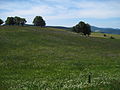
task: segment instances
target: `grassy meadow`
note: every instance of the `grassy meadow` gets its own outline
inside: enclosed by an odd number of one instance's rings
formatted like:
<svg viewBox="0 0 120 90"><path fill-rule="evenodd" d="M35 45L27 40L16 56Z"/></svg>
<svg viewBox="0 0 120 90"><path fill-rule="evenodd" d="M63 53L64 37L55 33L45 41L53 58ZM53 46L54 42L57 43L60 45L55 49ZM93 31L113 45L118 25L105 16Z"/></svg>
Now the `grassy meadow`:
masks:
<svg viewBox="0 0 120 90"><path fill-rule="evenodd" d="M50 28L43 28L31 26L23 26L25 27L17 26L0 26L0 90L120 90L120 36L118 35L112 35L117 39L112 39L105 37L104 39L103 34L98 33L94 33L89 37L82 36L78 34L60 29ZM88 83L88 78L89 74L91 77L91 83Z"/></svg>
<svg viewBox="0 0 120 90"><path fill-rule="evenodd" d="M107 39L111 37L111 36L115 38L116 39L120 39L120 35L112 34L105 34L106 36L105 35L104 37L104 33L101 33L95 32L91 34L92 37L96 37L107 38Z"/></svg>

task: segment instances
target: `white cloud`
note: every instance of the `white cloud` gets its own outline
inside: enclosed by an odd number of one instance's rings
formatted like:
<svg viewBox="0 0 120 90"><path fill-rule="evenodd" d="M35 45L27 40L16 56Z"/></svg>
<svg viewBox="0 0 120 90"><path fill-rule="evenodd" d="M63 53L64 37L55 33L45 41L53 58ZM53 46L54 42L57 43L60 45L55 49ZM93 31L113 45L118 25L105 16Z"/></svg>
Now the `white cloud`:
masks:
<svg viewBox="0 0 120 90"><path fill-rule="evenodd" d="M37 5L36 7L32 7L28 9L22 10L15 10L11 12L6 12L2 14L4 14L13 16L16 15L24 16L29 15L39 15L43 14L41 15L51 14L51 13L53 9L51 7L45 6L40 6L38 7Z"/></svg>
<svg viewBox="0 0 120 90"><path fill-rule="evenodd" d="M44 0L32 0L30 1L38 3L34 5L26 2L22 3L17 2L1 4L3 5L0 8L1 9L11 10L8 12L2 12L0 15L0 17L5 16L21 16L27 18L29 22L33 21L30 19L36 16L39 15L44 16L45 20L56 20L63 19L80 18L94 18L98 19L115 18L120 18L120 6L118 2L113 1L109 0L101 2L96 0L95 1L81 0L80 1L76 0ZM41 3L42 1L42 5Z"/></svg>
<svg viewBox="0 0 120 90"><path fill-rule="evenodd" d="M95 18L107 18L116 17L120 17L120 11L119 13L120 7L118 3L109 2L105 3L101 2L91 2L87 1L77 2L70 0L62 0L62 2L59 0L45 0L47 1L60 2L64 4L66 2L68 5L69 6L56 5L55 6L49 5L42 5L38 6L40 5L35 6L35 5L28 8L29 9L25 9L19 10L21 9L16 9L17 5L17 4L11 4L11 3L7 5L1 6L2 10L4 7L4 9L13 10L9 12L5 12L0 15L7 15L5 16L9 15L11 16L18 15L22 16L29 15L44 15L44 16L57 18L58 16L58 20L60 18L71 18L78 17ZM71 6L71 4L70 5L68 4L70 3L72 3L73 5L72 7ZM19 5L17 6L21 7L21 5ZM71 8L73 9L71 9L70 10L70 6ZM74 8L77 8L77 10L75 9ZM37 0L39 1L41 0Z"/></svg>

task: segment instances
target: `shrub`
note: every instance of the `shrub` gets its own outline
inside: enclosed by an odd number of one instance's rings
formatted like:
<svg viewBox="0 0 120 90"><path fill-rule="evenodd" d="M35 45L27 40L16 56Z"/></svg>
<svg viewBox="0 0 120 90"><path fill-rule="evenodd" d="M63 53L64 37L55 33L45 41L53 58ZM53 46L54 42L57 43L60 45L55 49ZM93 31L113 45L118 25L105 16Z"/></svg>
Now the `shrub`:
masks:
<svg viewBox="0 0 120 90"><path fill-rule="evenodd" d="M104 34L104 38L105 37L108 35Z"/></svg>
<svg viewBox="0 0 120 90"><path fill-rule="evenodd" d="M110 38L111 39L115 39L112 35Z"/></svg>

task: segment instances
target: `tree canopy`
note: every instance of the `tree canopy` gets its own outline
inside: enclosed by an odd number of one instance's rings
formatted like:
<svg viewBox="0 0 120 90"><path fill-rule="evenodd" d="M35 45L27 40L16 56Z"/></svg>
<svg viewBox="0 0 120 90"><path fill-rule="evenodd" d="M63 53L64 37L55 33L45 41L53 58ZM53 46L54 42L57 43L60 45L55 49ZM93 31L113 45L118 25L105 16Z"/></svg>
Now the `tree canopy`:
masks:
<svg viewBox="0 0 120 90"><path fill-rule="evenodd" d="M14 17L15 23L16 25L20 25L21 21L21 18L17 16Z"/></svg>
<svg viewBox="0 0 120 90"><path fill-rule="evenodd" d="M5 22L6 25L14 25L15 23L14 17L7 17L7 20Z"/></svg>
<svg viewBox="0 0 120 90"><path fill-rule="evenodd" d="M33 21L34 25L37 26L44 27L46 24L44 20L41 16L36 16Z"/></svg>
<svg viewBox="0 0 120 90"><path fill-rule="evenodd" d="M78 25L73 26L72 30L77 33L81 33L85 35L88 35L88 37L91 33L91 26L90 25L85 23L85 22L82 21L77 24Z"/></svg>
<svg viewBox="0 0 120 90"><path fill-rule="evenodd" d="M0 25L4 23L2 19L0 19Z"/></svg>
<svg viewBox="0 0 120 90"><path fill-rule="evenodd" d="M21 17L16 16L14 17L7 17L7 20L5 22L6 25L22 25L23 26L27 21L26 22L25 18L21 18Z"/></svg>
<svg viewBox="0 0 120 90"><path fill-rule="evenodd" d="M20 23L22 26L27 22L25 18L21 18Z"/></svg>

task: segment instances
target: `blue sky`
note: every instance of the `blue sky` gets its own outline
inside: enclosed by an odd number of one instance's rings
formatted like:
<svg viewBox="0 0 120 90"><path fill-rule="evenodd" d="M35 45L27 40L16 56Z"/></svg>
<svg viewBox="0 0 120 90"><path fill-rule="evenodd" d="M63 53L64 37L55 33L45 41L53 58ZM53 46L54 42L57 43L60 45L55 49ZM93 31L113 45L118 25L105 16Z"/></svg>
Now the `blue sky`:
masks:
<svg viewBox="0 0 120 90"><path fill-rule="evenodd" d="M91 25L101 27L105 27L120 28L120 0L0 0L0 18L4 20L9 16L19 16L27 19L27 23L32 24L32 22L35 16L42 16L45 20L47 24L47 25L58 26L66 26L70 27L75 25L76 24L80 21L85 21L85 22L90 24Z"/></svg>

